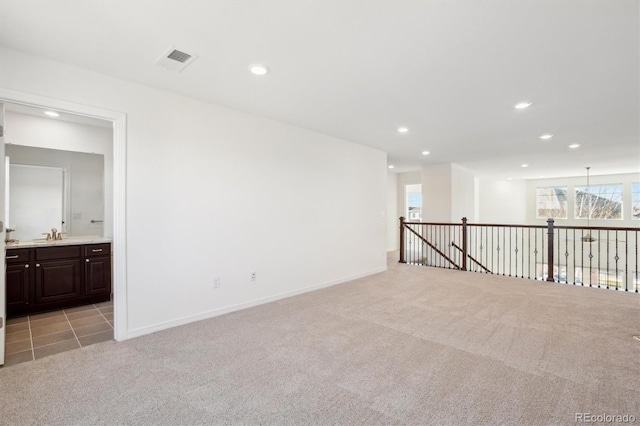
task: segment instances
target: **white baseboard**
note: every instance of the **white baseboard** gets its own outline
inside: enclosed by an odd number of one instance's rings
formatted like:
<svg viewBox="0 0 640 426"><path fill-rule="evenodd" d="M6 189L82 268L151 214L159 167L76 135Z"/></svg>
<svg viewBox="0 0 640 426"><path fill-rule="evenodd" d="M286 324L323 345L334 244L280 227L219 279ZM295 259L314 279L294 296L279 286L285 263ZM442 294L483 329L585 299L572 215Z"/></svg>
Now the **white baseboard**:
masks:
<svg viewBox="0 0 640 426"><path fill-rule="evenodd" d="M237 311L272 302L305 293L329 287L378 273L386 271L386 266L359 274L291 291L286 292L263 298L200 313L147 326L129 330L127 334L127 338L133 338L175 327Z"/></svg>

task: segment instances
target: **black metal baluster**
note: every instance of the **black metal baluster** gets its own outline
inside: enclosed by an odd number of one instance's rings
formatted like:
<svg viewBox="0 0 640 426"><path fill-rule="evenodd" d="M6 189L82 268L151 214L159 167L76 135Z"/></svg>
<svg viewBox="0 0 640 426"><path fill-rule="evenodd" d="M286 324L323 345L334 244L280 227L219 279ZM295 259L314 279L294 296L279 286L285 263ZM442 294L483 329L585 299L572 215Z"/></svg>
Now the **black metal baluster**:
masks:
<svg viewBox="0 0 640 426"><path fill-rule="evenodd" d="M516 227L514 231L515 235L515 241L513 245L515 246L511 252L515 268L515 271L512 276L517 277L517 266L518 244L517 233L518 229Z"/></svg>
<svg viewBox="0 0 640 426"><path fill-rule="evenodd" d="M437 242L436 247L442 251L442 244L441 246L442 240L441 242L442 234L442 230L444 226L445 225L442 225L437 227L437 233L436 238ZM445 263L445 260L441 257L443 256L439 256L441 267L443 267L444 268L447 263Z"/></svg>
<svg viewBox="0 0 640 426"><path fill-rule="evenodd" d="M522 276L520 277L524 278L524 229L523 227L521 232L520 230L520 235L522 238L522 254L519 256L522 256L522 262L521 260L522 268Z"/></svg>
<svg viewBox="0 0 640 426"><path fill-rule="evenodd" d="M569 246L568 239L568 229L565 229L565 284L569 284L569 254L568 250Z"/></svg>
<svg viewBox="0 0 640 426"><path fill-rule="evenodd" d="M533 244L534 248L533 253L533 264L536 269L535 274L536 274L536 278L538 278L538 228L535 228L533 232Z"/></svg>
<svg viewBox="0 0 640 426"><path fill-rule="evenodd" d="M609 274L610 276L610 267L609 263L610 253L610 230L607 230L606 251L606 270L607 268L606 274L607 286L608 284L610 279Z"/></svg>
<svg viewBox="0 0 640 426"><path fill-rule="evenodd" d="M531 228L527 228L527 279L531 280Z"/></svg>
<svg viewBox="0 0 640 426"><path fill-rule="evenodd" d="M476 243L477 251L476 256L473 256L477 259L480 258L481 260L482 252L482 229L479 225L477 228L476 226ZM474 262L475 273L479 271L477 264Z"/></svg>
<svg viewBox="0 0 640 426"><path fill-rule="evenodd" d="M600 256L601 258L600 247L601 242L600 233L600 229L598 229L597 232L596 243L597 241L597 253L598 257L597 262L598 287L599 288L601 288L601 264ZM607 277L606 282L606 287L608 290L609 286L609 281Z"/></svg>
<svg viewBox="0 0 640 426"><path fill-rule="evenodd" d="M628 291L628 241L629 243L628 236L628 230L625 230L625 281L625 292Z"/></svg>
<svg viewBox="0 0 640 426"><path fill-rule="evenodd" d="M494 234L496 230L496 228L495 227L491 227L491 243L492 247L491 252L491 266L490 268L492 272L492 274L495 274L496 269L495 260L496 253L495 252L495 243Z"/></svg>
<svg viewBox="0 0 640 426"><path fill-rule="evenodd" d="M501 275L506 276L506 251L507 253L506 246L506 228L503 228L503 245L502 249L503 259L503 269L502 267L503 274Z"/></svg>
<svg viewBox="0 0 640 426"><path fill-rule="evenodd" d="M559 228L557 231L557 249L556 253L557 253L556 257L557 261L557 266L555 270L558 275L558 280L556 281L560 282L560 260L561 256L560 247L560 234L561 230ZM555 276L554 279L555 281Z"/></svg>
<svg viewBox="0 0 640 426"><path fill-rule="evenodd" d="M415 231L411 233L412 240L411 243L412 259L412 263L413 265L417 264L418 259L416 257L416 237L415 233L420 231L419 226L420 225L413 225L412 228Z"/></svg>
<svg viewBox="0 0 640 426"><path fill-rule="evenodd" d="M574 286L576 283L576 275L577 277L576 270L577 267L576 262L576 231L574 228L573 233L573 274L574 272L573 282ZM580 284L584 284L584 280L582 278L582 274L579 276L581 277Z"/></svg>
<svg viewBox="0 0 640 426"><path fill-rule="evenodd" d="M616 283L616 289L617 291L618 273L619 270L618 265L619 258L618 239L618 232L619 231L615 230L615 242L616 246L615 248L616 254L614 258L615 262L615 267L616 275L615 279Z"/></svg>
<svg viewBox="0 0 640 426"><path fill-rule="evenodd" d="M511 276L511 271L513 264L512 260L511 262L511 258L513 251L513 240L511 236L511 230L514 228L509 227L509 276Z"/></svg>
<svg viewBox="0 0 640 426"><path fill-rule="evenodd" d="M484 226L480 228L481 240L481 248L480 255L479 259L482 264L483 261L485 265L486 263L486 226L485 228ZM479 269L479 272L482 272L482 269ZM485 259L483 259L483 254L485 257Z"/></svg>
<svg viewBox="0 0 640 426"><path fill-rule="evenodd" d="M439 249L439 242L441 225L436 225L434 231L435 235L434 236L434 246ZM444 268L444 264L443 260L441 256L437 256L439 267Z"/></svg>
<svg viewBox="0 0 640 426"><path fill-rule="evenodd" d="M585 245L584 234L584 229L581 229L581 239L582 243L580 246L581 250L581 267L582 281L580 285L585 286L586 282L586 278L584 275L585 270L584 265L584 249Z"/></svg>
<svg viewBox="0 0 640 426"><path fill-rule="evenodd" d="M589 287L592 287L592 260L593 256L592 251L592 242L589 242ZM591 234L589 231L588 236L589 234L589 240L591 240Z"/></svg>
<svg viewBox="0 0 640 426"><path fill-rule="evenodd" d="M637 294L638 290L638 287L640 287L640 275L638 275L638 231L636 231L636 276L634 282L635 291Z"/></svg>
<svg viewBox="0 0 640 426"><path fill-rule="evenodd" d="M443 225L438 228L438 238L440 245L439 249L443 252L444 252L443 238L443 232L445 225ZM441 263L443 266L443 268L445 264L448 264L450 269L451 267L452 266L448 263L445 263L445 261L441 256Z"/></svg>

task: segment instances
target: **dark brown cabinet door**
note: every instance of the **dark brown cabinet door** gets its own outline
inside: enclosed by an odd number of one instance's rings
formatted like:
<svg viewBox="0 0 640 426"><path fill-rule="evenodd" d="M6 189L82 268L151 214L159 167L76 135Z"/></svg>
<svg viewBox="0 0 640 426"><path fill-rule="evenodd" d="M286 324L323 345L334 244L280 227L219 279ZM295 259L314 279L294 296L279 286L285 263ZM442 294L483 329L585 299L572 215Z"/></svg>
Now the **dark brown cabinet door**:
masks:
<svg viewBox="0 0 640 426"><path fill-rule="evenodd" d="M111 291L111 268L110 257L91 257L85 259L85 290L87 295L110 293Z"/></svg>
<svg viewBox="0 0 640 426"><path fill-rule="evenodd" d="M18 264L7 264L6 269L6 298L7 314L11 315L15 313L20 313L29 303L30 271L30 265L27 263L22 263Z"/></svg>
<svg viewBox="0 0 640 426"><path fill-rule="evenodd" d="M80 259L72 259L70 260L46 261L36 263L35 272L35 303L42 303L62 301L66 299L73 299L79 297L81 293L81 264Z"/></svg>

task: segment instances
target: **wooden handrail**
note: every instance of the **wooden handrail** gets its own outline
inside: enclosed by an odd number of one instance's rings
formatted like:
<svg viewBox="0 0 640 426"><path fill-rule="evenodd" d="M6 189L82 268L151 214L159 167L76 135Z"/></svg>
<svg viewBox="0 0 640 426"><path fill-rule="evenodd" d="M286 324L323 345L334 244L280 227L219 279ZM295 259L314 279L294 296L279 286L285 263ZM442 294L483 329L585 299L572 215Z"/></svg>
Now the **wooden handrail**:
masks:
<svg viewBox="0 0 640 426"><path fill-rule="evenodd" d="M562 226L554 225L554 229L565 229L588 230L595 230L618 231L640 231L640 227L613 227L591 226L587 226L583 227L579 226Z"/></svg>
<svg viewBox="0 0 640 426"><path fill-rule="evenodd" d="M594 226L578 226L558 225L554 223L554 228L559 229L593 230L624 231L640 231L640 227L616 227ZM506 228L516 228L547 229L547 225L536 225L514 224L503 224L481 223L467 223L466 225L470 227L483 227ZM462 223L423 222L404 222L414 225L462 226Z"/></svg>
<svg viewBox="0 0 640 426"><path fill-rule="evenodd" d="M462 268L458 265L445 254L427 240L413 229L408 225L410 224L405 224L405 228L409 230L410 231L431 248L437 253L449 262L457 269L461 269Z"/></svg>

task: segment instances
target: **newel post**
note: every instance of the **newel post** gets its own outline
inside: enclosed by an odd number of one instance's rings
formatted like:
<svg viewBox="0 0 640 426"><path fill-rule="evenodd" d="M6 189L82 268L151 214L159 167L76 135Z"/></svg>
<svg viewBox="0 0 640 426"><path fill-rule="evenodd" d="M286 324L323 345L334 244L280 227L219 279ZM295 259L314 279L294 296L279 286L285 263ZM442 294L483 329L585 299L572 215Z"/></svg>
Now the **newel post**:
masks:
<svg viewBox="0 0 640 426"><path fill-rule="evenodd" d="M467 253L468 249L467 242L467 218L463 216L462 221L462 256L461 269L464 271L468 270L467 269Z"/></svg>
<svg viewBox="0 0 640 426"><path fill-rule="evenodd" d="M406 263L405 256L405 230L404 232L405 224L405 220L404 216L399 218L400 224L400 235L399 242L400 246L399 248L400 252L400 256L399 263Z"/></svg>
<svg viewBox="0 0 640 426"><path fill-rule="evenodd" d="M548 253L547 266L548 264L547 271L547 281L552 282L554 281L554 269L553 265L554 261L554 250L553 246L554 240L554 221L551 217L547 220L548 228L548 250L547 248Z"/></svg>

